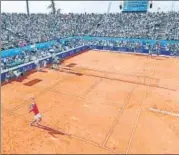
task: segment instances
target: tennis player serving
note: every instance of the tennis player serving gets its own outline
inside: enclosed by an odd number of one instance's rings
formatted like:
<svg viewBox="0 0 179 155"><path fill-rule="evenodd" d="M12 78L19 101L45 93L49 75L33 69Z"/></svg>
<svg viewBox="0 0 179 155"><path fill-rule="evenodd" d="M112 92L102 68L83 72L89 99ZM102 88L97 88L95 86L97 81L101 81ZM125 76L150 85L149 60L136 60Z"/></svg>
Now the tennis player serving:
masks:
<svg viewBox="0 0 179 155"><path fill-rule="evenodd" d="M36 106L35 98L32 98L32 104L30 106L29 113L32 112L34 113L34 119L30 124L31 126L36 122L37 125L39 125L39 123L42 119L41 114L39 112L37 105Z"/></svg>

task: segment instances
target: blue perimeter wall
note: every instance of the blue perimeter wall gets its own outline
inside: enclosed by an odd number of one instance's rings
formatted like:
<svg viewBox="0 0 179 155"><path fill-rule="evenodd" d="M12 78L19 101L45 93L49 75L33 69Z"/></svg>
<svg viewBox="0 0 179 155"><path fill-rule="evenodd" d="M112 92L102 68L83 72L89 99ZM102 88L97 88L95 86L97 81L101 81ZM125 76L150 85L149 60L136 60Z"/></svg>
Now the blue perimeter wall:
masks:
<svg viewBox="0 0 179 155"><path fill-rule="evenodd" d="M83 36L77 36L75 37L71 37L60 39L62 42L70 39L76 39L81 38L87 40L110 40L123 41L142 42L143 44L148 43L153 44L157 42L157 40L140 39L132 39L118 38L102 37ZM23 51L26 50L26 51L30 51L32 49L32 45L28 45L30 46L24 46L26 47L12 49L6 50L1 51L1 56L2 58L5 57L13 56L19 54ZM55 44L56 40L51 41L42 43L36 44L36 48L40 49L47 48L48 48ZM162 40L160 41L161 45L164 45L168 43L179 44L179 41L172 41ZM170 55L171 52L161 51L160 53L164 55ZM145 49L140 49L139 51L135 51L138 52L147 53ZM123 50L121 51L128 51L130 50L127 48L122 48ZM133 52L134 51L129 51L131 52Z"/></svg>
<svg viewBox="0 0 179 155"><path fill-rule="evenodd" d="M125 47L126 48L119 47L115 47L105 46L107 47L101 46L96 46L92 45L90 46L83 46L72 49L68 51L57 53L56 56L62 59L64 59L73 56L82 52L89 49L110 50L113 51L131 52L134 52L133 50ZM13 68L8 69L1 72L1 81L5 81L5 79L9 71L19 70L19 71L23 73L32 70L36 68L35 60L34 62L31 62L17 66ZM30 46L25 46L27 47L13 49L7 50L1 52L2 55L0 56L4 57L8 56L15 55L23 51L24 49L29 50L33 47ZM46 48L47 48L53 45L56 41L51 41L49 42L41 43L36 45L36 47L41 49ZM53 60L51 56L43 59L39 60L39 64L42 65L45 60L48 63L46 64L51 64ZM146 49L139 49L135 51L135 52L140 53L148 53L148 50ZM160 51L161 53L159 54L164 55L170 55L170 51ZM84 37L84 39L102 39L102 37L88 37ZM119 39L123 40L125 39L119 38L109 38L103 37L105 39ZM62 39L62 41L70 39L75 37L72 37L68 38ZM163 43L168 43L168 41L163 41ZM175 41L175 43L179 43L179 42ZM136 41L140 41L137 39L137 40L135 38ZM146 41L151 41L149 40L143 40ZM154 42L154 40L150 40L153 42ZM74 38L78 38L80 37L76 37ZM128 40L127 38L126 40Z"/></svg>

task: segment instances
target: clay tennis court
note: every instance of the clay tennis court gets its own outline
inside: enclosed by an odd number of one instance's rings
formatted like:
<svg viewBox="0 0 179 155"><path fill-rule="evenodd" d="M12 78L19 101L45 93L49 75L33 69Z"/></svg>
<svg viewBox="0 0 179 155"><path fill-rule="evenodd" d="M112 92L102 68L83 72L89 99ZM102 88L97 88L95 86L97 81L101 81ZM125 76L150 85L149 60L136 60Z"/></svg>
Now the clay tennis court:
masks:
<svg viewBox="0 0 179 155"><path fill-rule="evenodd" d="M64 62L59 70L53 70L49 68L44 69L2 86L2 153L16 154L37 153L35 154L46 153L52 154L59 153L124 153L179 153L178 145L179 143L179 117L177 117L179 110L179 59L175 58L156 57L150 58L146 56L127 54L122 53L102 52L91 50L66 60ZM33 118L33 114L28 112L29 100L31 96L35 96L38 106L43 118L41 126L37 127L28 125ZM152 108L174 113L175 116L163 113L159 113L149 110Z"/></svg>

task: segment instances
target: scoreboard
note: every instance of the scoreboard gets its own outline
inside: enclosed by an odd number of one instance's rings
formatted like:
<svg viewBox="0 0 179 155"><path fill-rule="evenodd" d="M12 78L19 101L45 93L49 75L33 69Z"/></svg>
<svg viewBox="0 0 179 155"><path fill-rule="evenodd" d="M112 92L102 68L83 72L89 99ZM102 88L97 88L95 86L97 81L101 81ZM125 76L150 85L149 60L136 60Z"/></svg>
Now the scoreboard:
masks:
<svg viewBox="0 0 179 155"><path fill-rule="evenodd" d="M124 0L123 11L124 12L147 12L149 3L149 0Z"/></svg>

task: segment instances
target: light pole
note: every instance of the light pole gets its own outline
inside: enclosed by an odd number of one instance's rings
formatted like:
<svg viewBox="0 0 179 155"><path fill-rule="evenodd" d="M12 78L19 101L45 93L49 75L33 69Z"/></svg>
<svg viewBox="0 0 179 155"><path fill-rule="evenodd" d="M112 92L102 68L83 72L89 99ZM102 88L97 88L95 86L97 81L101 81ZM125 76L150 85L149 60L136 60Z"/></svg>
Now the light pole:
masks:
<svg viewBox="0 0 179 155"><path fill-rule="evenodd" d="M30 15L29 8L29 0L26 0L26 9L28 16Z"/></svg>
<svg viewBox="0 0 179 155"><path fill-rule="evenodd" d="M108 7L107 14L111 13L110 12L112 2L109 2Z"/></svg>
<svg viewBox="0 0 179 155"><path fill-rule="evenodd" d="M175 1L172 1L171 10L173 13L175 10Z"/></svg>

